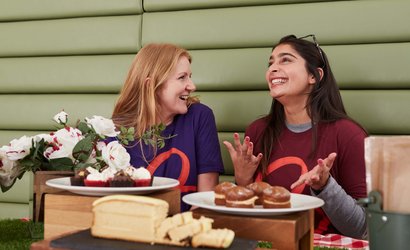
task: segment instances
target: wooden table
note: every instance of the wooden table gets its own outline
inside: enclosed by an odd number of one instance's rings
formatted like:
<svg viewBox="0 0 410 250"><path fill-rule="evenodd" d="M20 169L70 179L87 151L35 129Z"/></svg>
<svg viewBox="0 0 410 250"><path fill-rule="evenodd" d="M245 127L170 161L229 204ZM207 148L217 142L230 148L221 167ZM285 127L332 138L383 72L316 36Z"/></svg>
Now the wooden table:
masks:
<svg viewBox="0 0 410 250"><path fill-rule="evenodd" d="M238 237L256 240L269 241L273 243L274 249L287 250L309 250L313 249L313 210L306 211L271 217L250 217L235 215L224 214L200 208L194 210L194 217L206 216L214 219L213 228L229 228L235 231L235 235ZM50 242L53 238L57 238L63 234L87 228L90 226L89 216L81 217L82 219L74 219L69 222L56 219L64 216L71 218L76 212L71 210L79 210L77 205L77 209L72 209L66 212L70 215L64 215L60 212L53 215L49 214L55 210L60 210L61 201L66 195L46 195L46 210L45 233L45 240L31 244L31 250L58 250L49 247ZM54 217L55 223L48 220L49 216ZM94 198L92 197L83 197L77 200L83 204L82 198ZM51 202L60 203L58 206L48 204ZM77 214L78 215L84 213L84 211Z"/></svg>
<svg viewBox="0 0 410 250"><path fill-rule="evenodd" d="M248 239L272 242L272 244L275 249L286 250L304 250L313 249L314 219L314 210L300 212L270 217L252 217L240 215L233 215L215 212L210 210L200 208L193 211L196 218L203 216L214 219L213 228L227 228L231 229L235 232L235 236Z"/></svg>
<svg viewBox="0 0 410 250"><path fill-rule="evenodd" d="M275 249L288 250L309 250L313 249L314 219L313 221L314 211L311 210L288 214L268 217L258 217L235 215L221 213L201 208L193 210L195 218L202 216L214 219L213 228L227 228L232 229L237 237L255 240L266 241L272 242ZM93 201L101 197L81 196L66 192L54 194L45 194L45 201L44 241L38 242L32 245L32 250L50 249L49 244L51 239L56 238L62 235L89 228L92 222L92 214L91 209ZM170 204L169 214L172 215L180 212L180 190L173 189L155 193L149 196L165 200Z"/></svg>
<svg viewBox="0 0 410 250"><path fill-rule="evenodd" d="M55 194L45 194L44 225L44 238L47 239L56 237L68 233L90 228L92 224L92 203L97 199L102 197L76 195L69 192L63 192ZM169 203L169 214L172 215L180 212L180 191L177 189L171 189L149 194L147 196L164 200Z"/></svg>
<svg viewBox="0 0 410 250"><path fill-rule="evenodd" d="M214 219L213 228L229 228L235 231L235 236L255 240L269 241L273 243L273 248L279 250L309 250L313 249L313 210L271 217L248 217L236 215L223 214L200 208L193 211L196 218L204 216ZM31 250L64 250L62 249L49 248L50 241L54 238L58 238L58 236L51 237L49 233L49 237L42 241L31 244ZM52 228L48 227L48 231ZM46 200L48 203L50 200ZM48 213L48 207L46 211Z"/></svg>
<svg viewBox="0 0 410 250"><path fill-rule="evenodd" d="M46 181L51 179L65 177L69 177L74 175L73 171L37 171L34 175L34 198L35 196L34 205L34 219L36 222L43 221L44 217L44 198L45 194L50 193L59 193L63 191L63 190L47 186Z"/></svg>

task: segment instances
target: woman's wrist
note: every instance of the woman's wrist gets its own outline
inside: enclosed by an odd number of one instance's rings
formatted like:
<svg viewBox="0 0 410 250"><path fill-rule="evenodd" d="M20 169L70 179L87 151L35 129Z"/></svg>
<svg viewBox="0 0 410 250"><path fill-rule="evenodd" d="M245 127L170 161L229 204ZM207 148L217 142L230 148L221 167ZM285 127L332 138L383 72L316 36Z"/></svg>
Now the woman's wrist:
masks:
<svg viewBox="0 0 410 250"><path fill-rule="evenodd" d="M329 175L325 183L325 184L320 187L315 187L317 188L311 187L311 189L315 195L319 195L325 188L328 184L329 183L330 175Z"/></svg>
<svg viewBox="0 0 410 250"><path fill-rule="evenodd" d="M242 178L235 176L235 183L240 186L245 186L253 182L253 179L251 178Z"/></svg>

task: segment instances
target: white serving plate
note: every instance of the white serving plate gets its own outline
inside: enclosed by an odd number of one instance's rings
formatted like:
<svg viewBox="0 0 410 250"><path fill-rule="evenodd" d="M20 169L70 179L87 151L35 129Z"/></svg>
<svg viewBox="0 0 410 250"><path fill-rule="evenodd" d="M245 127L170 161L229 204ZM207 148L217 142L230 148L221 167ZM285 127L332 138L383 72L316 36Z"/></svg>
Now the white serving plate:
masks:
<svg viewBox="0 0 410 250"><path fill-rule="evenodd" d="M171 178L159 177L154 176L153 182L152 186L142 187L99 187L77 186L72 186L70 182L70 177L65 177L53 179L46 181L46 185L52 187L69 191L73 193L84 195L93 196L103 196L117 194L146 194L170 188L174 187L179 185L179 181Z"/></svg>
<svg viewBox="0 0 410 250"><path fill-rule="evenodd" d="M191 205L223 213L240 215L257 216L268 216L281 215L296 212L308 210L320 207L324 205L324 201L316 197L301 194L297 194L291 193L291 208L270 208L268 209L261 206L256 206L253 208L234 208L223 206L215 205L214 200L214 191L208 191L206 192L202 192L192 193L184 196L183 199L184 202Z"/></svg>

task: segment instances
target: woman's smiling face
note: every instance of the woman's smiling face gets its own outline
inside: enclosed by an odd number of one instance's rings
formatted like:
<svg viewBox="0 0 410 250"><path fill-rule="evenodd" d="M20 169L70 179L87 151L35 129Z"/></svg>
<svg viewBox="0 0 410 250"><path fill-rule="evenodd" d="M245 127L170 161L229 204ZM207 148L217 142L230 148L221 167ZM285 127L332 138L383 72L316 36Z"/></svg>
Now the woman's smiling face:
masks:
<svg viewBox="0 0 410 250"><path fill-rule="evenodd" d="M187 57L184 56L179 59L177 64L175 68L171 73L166 81L160 88L158 91L158 97L160 118L163 123L169 124L173 119L175 115L181 114L185 114L188 109L187 104L187 100L191 92L195 91L196 87L191 79L192 72L191 71L191 65Z"/></svg>
<svg viewBox="0 0 410 250"><path fill-rule="evenodd" d="M286 100L286 98L291 98L293 101L295 97L302 97L306 99L313 85L316 81L312 74L307 71L305 59L301 57L293 47L287 44L282 44L275 47L269 59L269 66L265 76L270 91L270 95L281 102Z"/></svg>

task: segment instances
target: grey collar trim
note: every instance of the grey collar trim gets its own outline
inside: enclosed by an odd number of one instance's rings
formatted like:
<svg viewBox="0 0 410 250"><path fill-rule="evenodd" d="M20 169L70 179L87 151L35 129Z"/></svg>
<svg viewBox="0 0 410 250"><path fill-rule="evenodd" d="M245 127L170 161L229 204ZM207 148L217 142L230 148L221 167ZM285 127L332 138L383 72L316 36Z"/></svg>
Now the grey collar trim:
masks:
<svg viewBox="0 0 410 250"><path fill-rule="evenodd" d="M312 126L311 122L306 123L302 124L290 124L286 122L286 127L291 131L295 133L301 133L306 131L312 128Z"/></svg>

